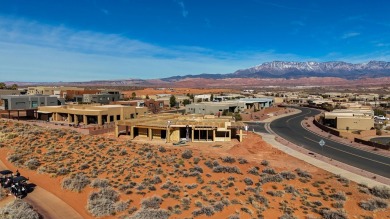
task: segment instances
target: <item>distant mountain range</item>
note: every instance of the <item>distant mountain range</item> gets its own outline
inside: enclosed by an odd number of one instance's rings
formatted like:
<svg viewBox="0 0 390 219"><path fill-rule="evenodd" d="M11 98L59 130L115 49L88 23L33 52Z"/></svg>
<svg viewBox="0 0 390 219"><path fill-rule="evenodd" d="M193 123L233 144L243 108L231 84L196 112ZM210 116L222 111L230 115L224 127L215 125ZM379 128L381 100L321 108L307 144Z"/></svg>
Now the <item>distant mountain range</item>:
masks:
<svg viewBox="0 0 390 219"><path fill-rule="evenodd" d="M274 85L281 86L314 85L321 86L325 85L332 86L349 86L374 85L386 85L390 84L390 62L378 61L371 61L367 63L363 63L355 64L337 61L325 62L296 62L274 61L264 63L260 65L245 69L238 70L233 73L221 74L205 74L177 76L166 78L145 80L141 79L105 80L100 80L80 82L4 82L8 85L15 83L21 86L34 86L38 85L55 86L106 86L127 87L131 86L138 87L205 87L247 87L265 86Z"/></svg>
<svg viewBox="0 0 390 219"><path fill-rule="evenodd" d="M245 69L240 69L233 73L225 74L203 74L195 75L177 76L161 79L164 81L172 81L181 80L187 78L223 79L230 78L284 78L291 79L313 77L336 77L351 80L369 78L390 77L390 62L380 61L371 61L367 63L361 63L355 64L337 61L323 62L296 62L274 61L272 62L267 62L260 65Z"/></svg>

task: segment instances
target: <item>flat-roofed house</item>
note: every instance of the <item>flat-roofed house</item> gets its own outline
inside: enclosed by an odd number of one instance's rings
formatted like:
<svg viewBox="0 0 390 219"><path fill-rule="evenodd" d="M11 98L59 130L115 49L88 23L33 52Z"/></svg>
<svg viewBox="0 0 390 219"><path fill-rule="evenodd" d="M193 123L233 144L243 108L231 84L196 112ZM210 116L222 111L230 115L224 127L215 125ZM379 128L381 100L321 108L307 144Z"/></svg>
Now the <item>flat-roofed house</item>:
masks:
<svg viewBox="0 0 390 219"><path fill-rule="evenodd" d="M93 124L102 125L106 123L115 122L120 120L133 119L137 118L139 116L148 114L147 108L143 107L128 106L114 105L95 105L97 106L89 105L67 105L65 106L55 106L39 107L38 114L39 119L52 121L63 122L70 124L76 124L83 123L84 125Z"/></svg>
<svg viewBox="0 0 390 219"><path fill-rule="evenodd" d="M339 109L331 112L324 112L324 124L331 127L335 128L339 130L370 130L374 128L374 121L373 117L374 113L373 110L363 110L343 109Z"/></svg>
<svg viewBox="0 0 390 219"><path fill-rule="evenodd" d="M235 121L231 116L225 117L218 117L211 115L191 115L169 114L159 114L157 115L150 115L131 120L124 120L116 122L116 127L115 132L117 137L118 136L123 134L130 135L131 140L138 136L150 140L165 140L165 142L173 142L181 140L196 142L207 142L230 141L235 138L242 142L243 132L245 127L244 123Z"/></svg>

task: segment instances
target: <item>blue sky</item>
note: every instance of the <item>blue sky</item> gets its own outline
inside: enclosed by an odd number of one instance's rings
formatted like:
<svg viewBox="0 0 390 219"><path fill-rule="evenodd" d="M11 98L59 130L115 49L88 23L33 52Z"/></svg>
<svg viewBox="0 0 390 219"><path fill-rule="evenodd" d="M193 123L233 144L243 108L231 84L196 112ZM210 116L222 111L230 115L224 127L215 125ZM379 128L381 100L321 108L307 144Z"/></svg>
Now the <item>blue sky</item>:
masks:
<svg viewBox="0 0 390 219"><path fill-rule="evenodd" d="M330 61L337 60L355 63L373 60L390 61L390 1L379 1L292 0L93 0L0 0L0 81L77 81L138 78L143 79L160 78L178 75L209 73L230 73L240 69L258 65L264 62L276 60L289 61Z"/></svg>

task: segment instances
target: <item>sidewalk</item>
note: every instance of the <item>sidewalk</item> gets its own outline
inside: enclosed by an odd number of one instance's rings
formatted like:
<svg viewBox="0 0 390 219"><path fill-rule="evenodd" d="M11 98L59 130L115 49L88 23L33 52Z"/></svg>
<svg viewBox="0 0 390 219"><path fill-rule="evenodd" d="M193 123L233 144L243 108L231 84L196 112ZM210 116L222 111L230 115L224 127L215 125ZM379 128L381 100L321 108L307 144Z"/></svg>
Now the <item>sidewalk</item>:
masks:
<svg viewBox="0 0 390 219"><path fill-rule="evenodd" d="M261 133L256 133L263 137L264 141L284 152L288 154L313 165L317 167L337 175L341 175L346 178L357 183L362 183L367 185L371 187L376 186L390 186L390 179L380 176L374 174L340 162L334 160L327 157L314 155L314 157L307 155L310 151L298 146L279 137L271 134ZM287 114L282 115L269 118L260 122L267 123L271 122L276 119L294 114L298 114L301 110L295 110Z"/></svg>

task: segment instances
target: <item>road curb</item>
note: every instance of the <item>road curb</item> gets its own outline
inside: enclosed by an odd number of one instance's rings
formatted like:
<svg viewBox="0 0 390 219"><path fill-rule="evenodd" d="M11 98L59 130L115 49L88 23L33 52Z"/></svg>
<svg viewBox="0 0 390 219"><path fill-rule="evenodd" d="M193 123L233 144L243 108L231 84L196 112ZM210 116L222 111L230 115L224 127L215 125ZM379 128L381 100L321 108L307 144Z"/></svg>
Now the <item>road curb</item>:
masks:
<svg viewBox="0 0 390 219"><path fill-rule="evenodd" d="M385 186L390 188L389 185L385 184L357 174L347 170L341 168L320 160L307 155L287 146L282 144L275 140L275 136L271 134L261 133L262 134L254 132L262 137L264 141L289 155L306 162L315 166L322 169L337 175L341 175L346 178L357 183L361 183L371 187L376 186Z"/></svg>

